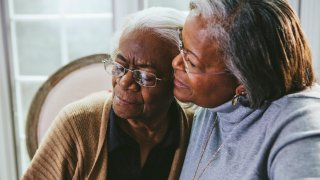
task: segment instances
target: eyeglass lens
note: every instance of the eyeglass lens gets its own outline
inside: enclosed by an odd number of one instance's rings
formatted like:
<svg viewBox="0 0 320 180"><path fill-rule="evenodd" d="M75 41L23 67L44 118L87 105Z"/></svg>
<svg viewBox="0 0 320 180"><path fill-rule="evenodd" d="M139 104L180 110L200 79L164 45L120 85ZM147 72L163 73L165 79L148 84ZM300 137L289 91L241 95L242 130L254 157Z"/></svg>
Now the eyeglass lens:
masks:
<svg viewBox="0 0 320 180"><path fill-rule="evenodd" d="M139 70L131 70L124 67L121 64L114 62L113 61L112 66L108 66L106 67L106 71L110 74L116 77L121 77L127 73L129 71L131 71L133 73L133 77L135 81L139 84L143 86L152 87L156 85L157 78L156 77L154 74Z"/></svg>

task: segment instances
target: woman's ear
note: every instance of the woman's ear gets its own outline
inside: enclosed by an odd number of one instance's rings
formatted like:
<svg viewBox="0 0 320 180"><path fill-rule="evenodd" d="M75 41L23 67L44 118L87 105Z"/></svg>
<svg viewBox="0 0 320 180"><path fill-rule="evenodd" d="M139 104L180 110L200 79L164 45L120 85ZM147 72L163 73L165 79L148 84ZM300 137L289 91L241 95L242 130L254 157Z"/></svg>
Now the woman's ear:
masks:
<svg viewBox="0 0 320 180"><path fill-rule="evenodd" d="M245 95L246 94L246 90L244 86L244 85L241 84L237 86L235 91L235 95L239 95L237 96L241 95Z"/></svg>

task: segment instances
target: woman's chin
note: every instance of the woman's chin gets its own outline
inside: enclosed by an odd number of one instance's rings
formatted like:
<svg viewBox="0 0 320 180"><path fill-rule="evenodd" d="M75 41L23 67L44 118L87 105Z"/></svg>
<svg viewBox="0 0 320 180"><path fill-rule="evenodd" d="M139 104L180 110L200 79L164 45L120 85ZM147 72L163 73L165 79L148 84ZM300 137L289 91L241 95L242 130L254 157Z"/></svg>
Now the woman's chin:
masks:
<svg viewBox="0 0 320 180"><path fill-rule="evenodd" d="M176 89L175 87L174 92L175 99L176 97L179 101L184 102L192 102L191 93L191 92L186 89Z"/></svg>
<svg viewBox="0 0 320 180"><path fill-rule="evenodd" d="M118 117L125 119L133 119L141 116L141 108L143 108L139 105L127 104L120 103L114 99L113 106L114 111Z"/></svg>

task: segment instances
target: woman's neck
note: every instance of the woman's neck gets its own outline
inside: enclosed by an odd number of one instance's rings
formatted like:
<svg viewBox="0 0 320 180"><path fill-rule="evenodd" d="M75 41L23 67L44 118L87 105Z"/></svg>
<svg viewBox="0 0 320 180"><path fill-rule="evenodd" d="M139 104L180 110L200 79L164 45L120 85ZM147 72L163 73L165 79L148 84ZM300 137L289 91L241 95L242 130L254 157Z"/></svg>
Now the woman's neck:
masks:
<svg viewBox="0 0 320 180"><path fill-rule="evenodd" d="M135 119L120 120L119 123L120 128L139 143L141 145L156 145L160 143L164 137L167 131L170 117L168 113L165 113L165 115L155 118L147 120L149 121L133 120Z"/></svg>
<svg viewBox="0 0 320 180"><path fill-rule="evenodd" d="M140 148L140 162L141 168L143 167L152 149L152 148L161 143L165 136L168 129L170 119L170 115L168 112L164 114L166 115L160 117L148 120L147 122L143 121L130 119L126 120L120 120L119 123L120 128L130 136L139 144Z"/></svg>

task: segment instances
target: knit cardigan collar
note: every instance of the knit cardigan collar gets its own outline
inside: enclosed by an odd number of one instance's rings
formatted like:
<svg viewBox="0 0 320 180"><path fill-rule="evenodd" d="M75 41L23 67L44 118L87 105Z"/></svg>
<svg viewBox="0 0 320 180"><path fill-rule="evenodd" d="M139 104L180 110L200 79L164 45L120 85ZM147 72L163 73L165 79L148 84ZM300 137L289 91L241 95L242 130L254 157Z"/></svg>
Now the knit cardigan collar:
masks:
<svg viewBox="0 0 320 180"><path fill-rule="evenodd" d="M180 174L188 142L192 123L193 112L186 111L179 106L177 102L173 102L177 104L177 107L179 116L180 130L180 139L179 144L176 150L171 167L171 170L168 178L169 180L178 179ZM99 156L105 156L107 151L106 138L107 128L109 117L109 112L111 111L112 103L112 99L110 96L104 104L101 120L101 125L99 139L96 156L92 167L88 175L88 179L93 179L89 177L95 177L95 175L94 174L100 171L100 164L103 162L98 162L104 159Z"/></svg>

